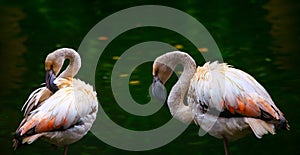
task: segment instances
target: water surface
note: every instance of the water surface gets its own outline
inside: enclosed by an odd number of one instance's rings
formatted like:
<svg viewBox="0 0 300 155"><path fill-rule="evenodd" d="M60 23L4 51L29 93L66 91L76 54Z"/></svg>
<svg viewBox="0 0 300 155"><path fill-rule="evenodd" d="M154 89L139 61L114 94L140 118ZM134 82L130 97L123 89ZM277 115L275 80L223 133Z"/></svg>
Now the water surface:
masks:
<svg viewBox="0 0 300 155"><path fill-rule="evenodd" d="M32 155L62 153L62 148L54 149L47 143L41 140L35 142L30 146L26 146L14 151L11 146L14 131L20 122L22 117L21 108L28 95L44 81L45 74L44 67L44 59L49 52L61 47L70 47L77 49L87 32L97 23L109 15L123 9L138 5L153 4L169 6L184 11L199 20L209 31L217 43L222 53L224 61L253 75L268 91L276 104L285 114L291 126L291 131L277 131L277 135L267 135L258 140L254 135L249 135L244 138L234 142L230 142L230 153L235 154L300 154L298 147L300 136L300 124L297 118L300 118L299 75L299 59L300 23L298 12L300 8L299 3L288 1L258 1L254 0L244 1L231 0L222 2L214 1L199 1L195 0L171 2L145 1L120 2L114 1L92 1L86 2L82 1L70 2L62 1L58 2L41 0L21 2L1 1L0 14L1 82L0 137L1 154L28 154ZM99 61L96 74L96 88L100 102L103 103L104 109L115 122L129 129L140 130L149 130L160 126L170 119L170 115L166 106L155 114L148 117L137 117L124 111L116 104L111 90L110 81L111 71L118 58L125 50L138 43L155 40L167 43L193 56L199 66L205 62L201 55L189 41L176 33L164 29L147 27L130 30L117 37L107 48ZM94 135L90 133L78 142L70 146L69 154L87 155L92 154L184 154L208 154L220 155L224 154L222 141L207 135L201 138L197 136L198 127L191 125L183 134L167 145L150 151L140 152L125 151L110 146L97 139ZM151 68L151 62L139 66L131 75L129 85L132 96L139 104L146 104L150 99L148 92L149 87L152 81ZM172 77L167 86L168 90L175 82L177 77Z"/></svg>

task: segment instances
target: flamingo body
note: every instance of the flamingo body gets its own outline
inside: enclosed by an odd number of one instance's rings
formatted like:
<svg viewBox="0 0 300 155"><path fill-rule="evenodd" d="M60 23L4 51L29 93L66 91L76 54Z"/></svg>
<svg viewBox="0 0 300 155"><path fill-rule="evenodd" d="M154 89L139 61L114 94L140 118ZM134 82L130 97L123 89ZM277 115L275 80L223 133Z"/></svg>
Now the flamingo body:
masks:
<svg viewBox="0 0 300 155"><path fill-rule="evenodd" d="M170 77L175 67L179 64L183 65L184 69L180 77L177 82L172 88L168 97L167 102L172 115L183 122L188 123L193 120L198 125L205 131L217 138L224 139L225 152L228 154L227 145L227 140L235 140L240 138L249 133L253 132L257 138L261 138L265 134L270 133L275 134L275 128L289 129L289 126L281 111L275 105L267 91L250 75L238 69L236 69L224 63L215 62L211 63L206 63L201 67L196 68L196 64L192 58L186 53L178 51L173 51L156 58L153 64L153 74L154 78L152 86L152 94L163 102L165 95L162 86ZM187 106L184 102L184 97L187 93Z"/></svg>
<svg viewBox="0 0 300 155"><path fill-rule="evenodd" d="M275 126L286 128L289 128L281 111L276 106L267 92L252 76L238 69L233 68L224 63L212 62L214 63L207 63L202 67L198 67L190 83L188 94L189 95L188 100L189 105L195 117L195 122L201 125L202 128L215 137L220 138L226 138L229 140L234 140L240 138L252 129L257 138L261 138L263 135L268 133L275 134ZM219 115L211 114L214 110L219 112ZM215 122L214 126L211 125Z"/></svg>

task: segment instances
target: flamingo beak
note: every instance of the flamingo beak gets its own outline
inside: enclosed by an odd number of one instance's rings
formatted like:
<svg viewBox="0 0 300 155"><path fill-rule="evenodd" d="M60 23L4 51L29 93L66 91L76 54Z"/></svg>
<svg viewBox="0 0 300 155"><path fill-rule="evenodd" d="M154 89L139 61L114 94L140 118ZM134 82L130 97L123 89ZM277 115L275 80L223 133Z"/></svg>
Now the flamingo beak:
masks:
<svg viewBox="0 0 300 155"><path fill-rule="evenodd" d="M52 69L51 69L47 71L46 72L46 87L53 93L54 93L58 90L58 86L57 88L56 84L54 84L54 79L55 81L56 77Z"/></svg>
<svg viewBox="0 0 300 155"><path fill-rule="evenodd" d="M155 75L153 79L152 88L152 95L161 102L164 103L165 103L167 97L167 93L165 88L161 81L157 75Z"/></svg>

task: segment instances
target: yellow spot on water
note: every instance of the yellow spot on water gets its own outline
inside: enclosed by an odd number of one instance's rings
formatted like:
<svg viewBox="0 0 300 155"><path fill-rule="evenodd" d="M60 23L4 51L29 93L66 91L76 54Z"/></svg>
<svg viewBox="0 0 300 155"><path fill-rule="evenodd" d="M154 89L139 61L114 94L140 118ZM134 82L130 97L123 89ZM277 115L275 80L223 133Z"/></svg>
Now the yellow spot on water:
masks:
<svg viewBox="0 0 300 155"><path fill-rule="evenodd" d="M198 48L198 51L201 52L208 52L208 48Z"/></svg>
<svg viewBox="0 0 300 155"><path fill-rule="evenodd" d="M120 74L119 77L128 77L128 74Z"/></svg>
<svg viewBox="0 0 300 155"><path fill-rule="evenodd" d="M113 56L112 59L115 60L119 60L121 58L118 56Z"/></svg>
<svg viewBox="0 0 300 155"><path fill-rule="evenodd" d="M56 44L57 49L58 48L63 46L60 44Z"/></svg>
<svg viewBox="0 0 300 155"><path fill-rule="evenodd" d="M272 60L269 58L265 58L265 61L270 62Z"/></svg>
<svg viewBox="0 0 300 155"><path fill-rule="evenodd" d="M183 45L179 44L178 44L174 46L176 47L175 48L179 49L183 49Z"/></svg>
<svg viewBox="0 0 300 155"><path fill-rule="evenodd" d="M102 36L98 37L98 40L103 41L109 40L108 39L108 37L106 36Z"/></svg>
<svg viewBox="0 0 300 155"><path fill-rule="evenodd" d="M182 71L178 71L177 74L180 75L182 74Z"/></svg>
<svg viewBox="0 0 300 155"><path fill-rule="evenodd" d="M129 84L132 85L136 85L140 84L140 81L136 80L132 80L134 81L130 81Z"/></svg>

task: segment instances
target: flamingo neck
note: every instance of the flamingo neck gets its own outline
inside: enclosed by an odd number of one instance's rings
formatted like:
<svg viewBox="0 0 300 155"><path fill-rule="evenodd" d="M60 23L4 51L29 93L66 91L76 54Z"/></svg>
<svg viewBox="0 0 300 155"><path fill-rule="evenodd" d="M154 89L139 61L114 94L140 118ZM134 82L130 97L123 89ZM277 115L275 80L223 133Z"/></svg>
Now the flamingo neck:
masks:
<svg viewBox="0 0 300 155"><path fill-rule="evenodd" d="M192 113L188 105L185 105L184 102L185 96L190 85L190 81L192 78L196 70L196 66L195 62L188 54L181 52L175 52L173 56L168 58L170 58L171 59L164 61L170 63L166 63L170 68L174 70L175 66L179 64L183 65L183 71L181 75L176 83L172 88L169 95L167 102L172 116L181 121L184 123L189 123L192 121L193 117Z"/></svg>
<svg viewBox="0 0 300 155"><path fill-rule="evenodd" d="M67 59L70 61L68 67L58 76L61 78L73 78L78 72L81 66L81 59L78 53L73 50L69 49L63 49L61 53L58 53L64 60Z"/></svg>

